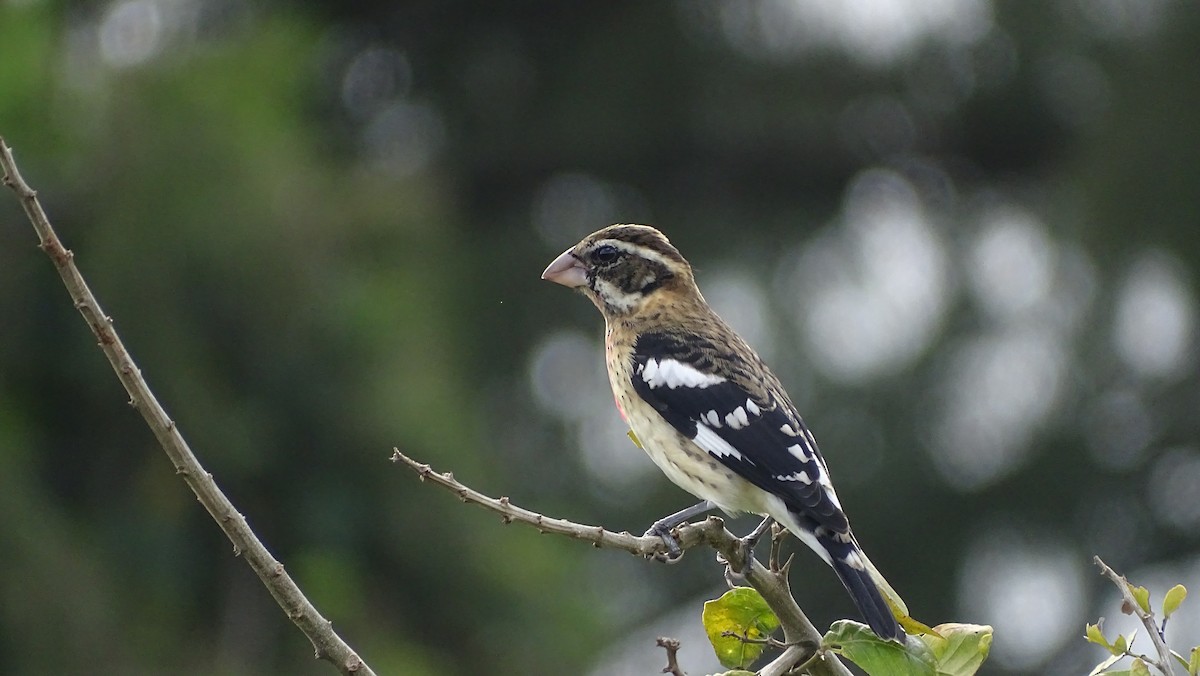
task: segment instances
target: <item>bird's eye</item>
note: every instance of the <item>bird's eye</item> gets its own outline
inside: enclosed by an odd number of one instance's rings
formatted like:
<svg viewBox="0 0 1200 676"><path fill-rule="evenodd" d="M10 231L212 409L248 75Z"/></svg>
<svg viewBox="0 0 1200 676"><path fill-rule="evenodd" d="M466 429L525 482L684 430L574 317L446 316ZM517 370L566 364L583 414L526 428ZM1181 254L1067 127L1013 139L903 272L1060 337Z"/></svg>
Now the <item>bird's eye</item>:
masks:
<svg viewBox="0 0 1200 676"><path fill-rule="evenodd" d="M610 263L616 260L620 253L619 249L613 245L606 244L599 247L594 251L592 256L595 262L602 264Z"/></svg>

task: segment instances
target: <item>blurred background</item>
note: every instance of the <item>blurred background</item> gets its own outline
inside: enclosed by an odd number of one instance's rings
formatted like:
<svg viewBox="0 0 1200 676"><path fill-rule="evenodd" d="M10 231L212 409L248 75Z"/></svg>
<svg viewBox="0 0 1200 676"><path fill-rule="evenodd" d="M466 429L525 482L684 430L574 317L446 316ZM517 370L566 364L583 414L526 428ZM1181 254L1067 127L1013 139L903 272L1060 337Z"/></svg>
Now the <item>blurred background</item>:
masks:
<svg viewBox="0 0 1200 676"><path fill-rule="evenodd" d="M1108 630L1131 628L1090 560L1095 553L1160 596L1175 581L1200 590L1200 381L1197 370L1197 272L1200 268L1200 4L1181 0L790 0L573 3L460 1L252 3L229 0L123 0L93 3L0 0L0 131L153 388L207 467L336 629L382 674L653 674L666 662L655 636L683 638L682 664L695 675L718 670L700 630L700 601L722 593L721 569L701 550L672 568L502 523L387 462L393 445L485 492L550 515L641 533L653 519L692 503L626 439L601 370L601 318L584 298L537 279L546 263L585 234L615 221L660 226L695 265L707 298L777 370L818 438L862 543L922 621L992 623L997 632L987 674L1083 674L1104 655L1082 639L1084 623L1109 614ZM0 202L0 654L6 673L329 674L179 479L133 410L13 198L5 190ZM791 575L797 598L819 626L856 613L831 571L803 550ZM1200 641L1200 604L1188 603L1172 621L1167 638L1182 651Z"/></svg>

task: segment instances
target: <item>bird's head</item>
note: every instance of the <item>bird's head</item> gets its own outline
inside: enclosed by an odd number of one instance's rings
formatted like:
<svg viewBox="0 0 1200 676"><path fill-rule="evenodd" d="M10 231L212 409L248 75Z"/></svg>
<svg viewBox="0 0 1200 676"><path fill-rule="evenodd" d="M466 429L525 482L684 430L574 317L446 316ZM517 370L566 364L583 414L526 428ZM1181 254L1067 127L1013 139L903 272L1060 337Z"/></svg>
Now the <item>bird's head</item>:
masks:
<svg viewBox="0 0 1200 676"><path fill-rule="evenodd" d="M647 301L661 294L693 292L695 288L691 267L669 240L655 228L642 225L616 224L591 234L556 258L542 273L542 278L572 288L577 288L590 298L606 317L615 317L634 313L643 308Z"/></svg>

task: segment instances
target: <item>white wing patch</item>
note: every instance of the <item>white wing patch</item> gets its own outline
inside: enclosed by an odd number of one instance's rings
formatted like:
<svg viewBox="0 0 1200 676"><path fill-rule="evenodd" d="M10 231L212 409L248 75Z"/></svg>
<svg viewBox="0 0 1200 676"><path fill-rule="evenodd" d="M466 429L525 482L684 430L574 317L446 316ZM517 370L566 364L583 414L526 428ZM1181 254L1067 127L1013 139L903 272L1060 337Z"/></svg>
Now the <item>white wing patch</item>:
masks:
<svg viewBox="0 0 1200 676"><path fill-rule="evenodd" d="M718 413L714 410L709 411L701 417L702 419L713 428L718 428L722 427Z"/></svg>
<svg viewBox="0 0 1200 676"><path fill-rule="evenodd" d="M671 359L648 359L641 371L641 377L651 389L665 386L669 389L676 389L680 387L698 388L702 389L717 384L725 382L725 378L717 375L704 373L684 363Z"/></svg>
<svg viewBox="0 0 1200 676"><path fill-rule="evenodd" d="M739 451L703 423L697 423L696 428L696 434L693 440L696 445L714 456L728 456L740 460L746 460Z"/></svg>
<svg viewBox="0 0 1200 676"><path fill-rule="evenodd" d="M749 425L749 421L746 410L742 406L738 406L734 411L728 414L725 418L725 422L730 428L735 430L740 429Z"/></svg>
<svg viewBox="0 0 1200 676"><path fill-rule="evenodd" d="M793 437L798 436L798 432L792 428L790 424L786 423L780 427L780 432L786 435Z"/></svg>
<svg viewBox="0 0 1200 676"><path fill-rule="evenodd" d="M787 449L792 455L803 463L807 463L812 460L812 456L807 451L803 444L796 444L788 447Z"/></svg>
<svg viewBox="0 0 1200 676"><path fill-rule="evenodd" d="M861 556L857 551L852 550L841 559L851 567L858 570L865 570L865 566Z"/></svg>
<svg viewBox="0 0 1200 676"><path fill-rule="evenodd" d="M812 485L812 480L806 471L799 471L789 475L778 475L774 478L779 481L785 481L783 482L792 481L799 482L805 485Z"/></svg>

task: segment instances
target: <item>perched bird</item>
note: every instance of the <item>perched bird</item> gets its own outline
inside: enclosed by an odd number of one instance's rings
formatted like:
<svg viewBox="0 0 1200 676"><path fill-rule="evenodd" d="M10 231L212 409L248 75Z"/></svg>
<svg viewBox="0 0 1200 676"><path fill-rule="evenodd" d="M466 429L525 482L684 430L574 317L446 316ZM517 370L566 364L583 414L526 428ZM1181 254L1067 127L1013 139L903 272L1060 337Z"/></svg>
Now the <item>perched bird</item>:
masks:
<svg viewBox="0 0 1200 676"><path fill-rule="evenodd" d="M729 513L748 512L768 517L752 537L762 533L773 517L831 565L873 631L883 639L906 639L882 593L899 600L862 551L851 530L814 439L784 389L754 350L708 306L695 282L691 266L661 232L645 225L616 224L595 232L556 258L544 271L541 278L581 290L604 315L607 371L618 409L649 456L671 481L704 501L656 523L649 533L661 535L674 556L680 552L670 530L686 520L715 507Z"/></svg>

